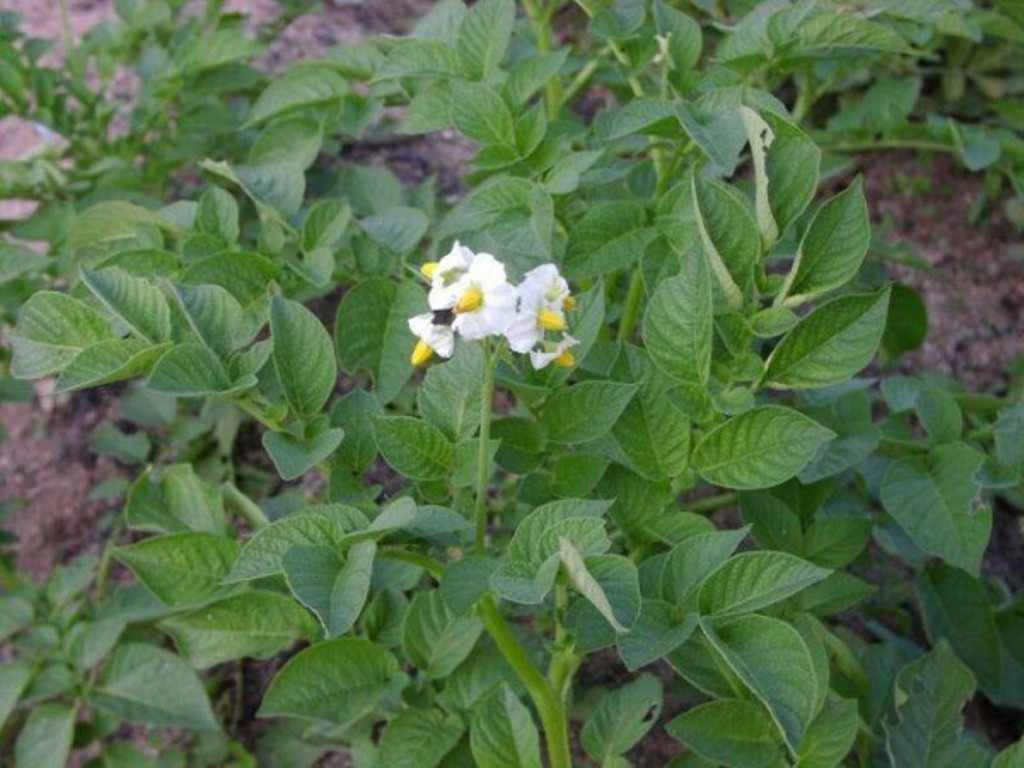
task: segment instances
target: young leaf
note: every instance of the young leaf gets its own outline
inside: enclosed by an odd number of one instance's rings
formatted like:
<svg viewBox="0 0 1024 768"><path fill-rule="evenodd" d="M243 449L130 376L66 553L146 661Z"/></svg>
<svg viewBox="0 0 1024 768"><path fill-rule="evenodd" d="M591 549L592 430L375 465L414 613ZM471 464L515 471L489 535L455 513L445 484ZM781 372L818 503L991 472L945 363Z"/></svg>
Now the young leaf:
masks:
<svg viewBox="0 0 1024 768"><path fill-rule="evenodd" d="M541 768L539 736L530 712L506 683L502 682L478 707L473 717L470 734L473 757L480 768Z"/></svg>
<svg viewBox="0 0 1024 768"><path fill-rule="evenodd" d="M660 680L652 675L643 675L613 691L607 692L600 698L598 706L586 721L580 735L582 745L590 757L602 765L607 765L610 760L630 750L650 729L657 721L662 709L663 694Z"/></svg>
<svg viewBox="0 0 1024 768"><path fill-rule="evenodd" d="M446 479L453 469L455 456L455 446L436 427L422 420L409 417L381 417L376 422L377 438L381 455L394 468L411 479L425 481Z"/></svg>
<svg viewBox="0 0 1024 768"><path fill-rule="evenodd" d="M711 283L706 262L699 254L691 252L685 261L681 273L662 281L653 294L644 315L643 328L644 342L652 361L667 375L673 379L706 385L710 375L713 335L713 313Z"/></svg>
<svg viewBox="0 0 1024 768"><path fill-rule="evenodd" d="M765 383L775 387L800 389L823 387L843 382L853 376L868 364L876 352L884 330L889 297L888 287L875 293L847 295L826 302L802 319L780 342L768 359L763 379Z"/></svg>
<svg viewBox="0 0 1024 768"><path fill-rule="evenodd" d="M33 676L33 671L30 665L24 661L7 661L0 668L0 729L4 726L9 716L14 709ZM8 606L4 606L5 611Z"/></svg>
<svg viewBox="0 0 1024 768"><path fill-rule="evenodd" d="M201 479L191 464L176 464L149 471L138 478L129 491L125 514L128 525L134 529L160 533L170 533L190 530L223 535L226 523L220 491Z"/></svg>
<svg viewBox="0 0 1024 768"><path fill-rule="evenodd" d="M296 479L318 464L328 459L341 443L345 434L340 427L317 432L309 437L297 437L285 432L264 432L262 442L282 479L287 480Z"/></svg>
<svg viewBox="0 0 1024 768"><path fill-rule="evenodd" d="M417 391L417 404L420 414L453 441L470 438L479 426L482 395L483 354L479 344L460 344L452 357L446 364L433 367L428 371Z"/></svg>
<svg viewBox="0 0 1024 768"><path fill-rule="evenodd" d="M452 118L456 127L468 138L490 147L500 148L507 151L511 160L515 159L518 155L513 117L508 107L498 94L488 87L477 83L469 83L458 81L453 88Z"/></svg>
<svg viewBox="0 0 1024 768"><path fill-rule="evenodd" d="M96 271L81 269L82 280L99 301L138 336L155 344L169 340L171 330L170 311L163 293L146 278L133 276L119 269L109 268Z"/></svg>
<svg viewBox="0 0 1024 768"><path fill-rule="evenodd" d="M726 616L756 611L785 599L825 578L831 572L790 554L779 552L763 551L742 553L729 559L705 579L699 593L699 602L702 615Z"/></svg>
<svg viewBox="0 0 1024 768"><path fill-rule="evenodd" d="M224 578L228 574L239 551L237 542L223 536L193 531L151 537L126 547L117 548L114 553L116 558L130 568L135 575L155 596L168 605L178 607L196 604L208 599L217 593Z"/></svg>
<svg viewBox="0 0 1024 768"><path fill-rule="evenodd" d="M556 391L541 409L540 420L550 441L560 443L579 443L597 439L609 431L638 390L638 385L603 381L586 381Z"/></svg>
<svg viewBox="0 0 1024 768"><path fill-rule="evenodd" d="M42 291L31 296L21 308L12 341L13 355L11 373L18 378L37 379L57 373L66 367L83 349L115 337L107 320L92 306L62 293Z"/></svg>
<svg viewBox="0 0 1024 768"><path fill-rule="evenodd" d="M692 467L708 481L724 487L750 490L774 486L796 475L814 456L819 447L833 437L834 433L799 412L779 406L761 406L732 418L706 433L696 445L692 458Z"/></svg>
<svg viewBox="0 0 1024 768"><path fill-rule="evenodd" d="M328 637L344 634L353 626L361 613L369 594L376 544L371 540L356 543L347 551L344 562L340 562L334 550L324 547L294 546L285 552L282 563L289 587L299 600L317 615Z"/></svg>
<svg viewBox="0 0 1024 768"><path fill-rule="evenodd" d="M631 672L667 656L688 640L698 623L696 614L688 614L685 619L679 620L676 606L664 601L643 599L639 614L629 633L619 634L616 639L617 650L623 662Z"/></svg>
<svg viewBox="0 0 1024 768"><path fill-rule="evenodd" d="M373 374L377 398L384 404L394 399L413 372L409 357L415 340L407 326L408 318L422 311L425 304L422 290L412 282L395 283L381 278L370 278L359 283L345 295L338 308L335 327L335 335L338 357L342 370L351 375L365 370Z"/></svg>
<svg viewBox="0 0 1024 768"><path fill-rule="evenodd" d="M790 304L800 302L842 286L855 276L867 252L870 236L870 230L867 206L864 198L862 181L859 177L842 192L825 202L815 214L801 242L789 276L780 294Z"/></svg>
<svg viewBox="0 0 1024 768"><path fill-rule="evenodd" d="M431 680L444 679L469 655L483 630L482 624L473 616L456 616L446 605L439 591L431 590L416 595L406 616L403 631L403 645L411 661Z"/></svg>
<svg viewBox="0 0 1024 768"><path fill-rule="evenodd" d="M728 666L766 707L792 751L802 742L806 730L817 714L819 692L813 656L799 632L785 622L757 614L750 614L714 624L702 620L703 633Z"/></svg>
<svg viewBox="0 0 1024 768"><path fill-rule="evenodd" d="M306 649L290 659L272 681L257 716L264 717L284 716L336 724L340 726L348 725L374 711L391 684L401 673L397 659L384 647L358 637L341 637L321 643Z"/></svg>
<svg viewBox="0 0 1024 768"><path fill-rule="evenodd" d="M559 552L562 563L572 584L580 593L601 615L617 633L626 632L633 625L640 610L639 576L635 565L630 559L620 555L595 555L583 558L568 538L559 537Z"/></svg>
<svg viewBox="0 0 1024 768"><path fill-rule="evenodd" d="M713 274L729 308L737 309L742 305L745 289L752 282L754 266L760 261L761 239L757 224L745 201L735 190L721 182L694 175L692 179L692 191L702 245Z"/></svg>
<svg viewBox="0 0 1024 768"><path fill-rule="evenodd" d="M18 736L14 749L14 758L17 765L39 768L65 768L71 751L76 715L72 707L59 703L46 703L32 708Z"/></svg>
<svg viewBox="0 0 1024 768"><path fill-rule="evenodd" d="M934 650L902 667L896 680L895 691L898 723L886 723L886 750L894 768L980 768L988 764L989 752L964 732L961 710L974 691L975 681L969 669L958 660L945 642L941 642Z"/></svg>
<svg viewBox="0 0 1024 768"><path fill-rule="evenodd" d="M766 169L769 203L773 217L781 234L807 208L814 196L818 183L821 150L798 126L775 113L762 111L760 115L772 130L773 138L766 157Z"/></svg>
<svg viewBox="0 0 1024 768"><path fill-rule="evenodd" d="M759 704L747 700L723 699L706 703L690 709L668 723L665 728L673 737L685 743L701 756L715 763L760 768L776 764L780 757L783 747L771 718Z"/></svg>
<svg viewBox="0 0 1024 768"><path fill-rule="evenodd" d="M418 709L410 708L402 711L388 724L380 738L377 760L379 765L397 768L433 768L439 765L448 753L459 743L464 731L462 720L456 714L445 714L437 709Z"/></svg>
<svg viewBox="0 0 1024 768"><path fill-rule="evenodd" d="M977 577L988 541L992 522L992 512L985 506L975 506L978 489L973 478L984 457L968 444L958 442L936 447L925 457L914 457L899 459L891 464L882 482L880 495L883 506L922 551L943 559Z"/></svg>
<svg viewBox="0 0 1024 768"><path fill-rule="evenodd" d="M160 622L158 626L173 638L176 648L194 669L203 669L232 660L243 658L267 659L289 648L299 640L309 640L316 636L319 628L310 615L291 599L281 594L255 590L236 595L192 611L175 615Z"/></svg>
<svg viewBox="0 0 1024 768"><path fill-rule="evenodd" d="M333 390L337 375L337 365L330 336L315 315L301 304L275 295L271 300L270 321L274 365L288 404L299 417L308 419L318 414Z"/></svg>
<svg viewBox="0 0 1024 768"><path fill-rule="evenodd" d="M120 645L107 663L98 684L90 691L89 697L93 704L126 721L161 728L185 728L203 731L214 731L220 728L200 679L183 661L173 654L154 646L136 643Z"/></svg>
<svg viewBox="0 0 1024 768"><path fill-rule="evenodd" d="M515 3L511 0L483 0L471 6L459 25L455 49L460 62L462 71L471 79L478 80L485 79L497 69L509 45L515 21Z"/></svg>

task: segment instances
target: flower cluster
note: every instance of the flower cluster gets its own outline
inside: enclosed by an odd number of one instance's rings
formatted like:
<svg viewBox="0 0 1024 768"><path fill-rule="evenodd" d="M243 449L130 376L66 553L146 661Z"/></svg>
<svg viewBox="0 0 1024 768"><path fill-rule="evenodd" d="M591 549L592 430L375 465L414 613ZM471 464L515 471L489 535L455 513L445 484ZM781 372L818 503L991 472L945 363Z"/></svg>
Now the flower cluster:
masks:
<svg viewBox="0 0 1024 768"><path fill-rule="evenodd" d="M419 339L412 354L412 364L418 366L426 364L435 354L446 359L453 354L456 334L467 340L477 340L492 336L504 337L513 351L529 355L534 368L541 369L552 363L569 368L576 362L570 349L579 342L567 333L566 311L576 307L567 283L554 264L544 264L528 272L517 287L509 283L504 265L489 253L476 253L456 242L451 251L439 261L424 264L420 271L430 281L429 304L431 311L408 319L409 328Z"/></svg>

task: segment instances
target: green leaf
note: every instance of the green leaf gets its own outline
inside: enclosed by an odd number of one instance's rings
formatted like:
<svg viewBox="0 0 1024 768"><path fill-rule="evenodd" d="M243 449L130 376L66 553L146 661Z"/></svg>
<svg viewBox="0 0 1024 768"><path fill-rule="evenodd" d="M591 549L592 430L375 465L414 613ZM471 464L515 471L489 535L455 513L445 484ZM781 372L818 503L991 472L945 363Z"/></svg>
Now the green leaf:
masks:
<svg viewBox="0 0 1024 768"><path fill-rule="evenodd" d="M884 288L876 293L847 295L826 302L802 319L778 344L768 359L763 379L767 384L782 388L808 388L823 387L840 383L852 377L868 364L876 352L884 331L889 297L889 288Z"/></svg>
<svg viewBox="0 0 1024 768"><path fill-rule="evenodd" d="M655 229L649 226L647 213L643 204L636 201L621 201L597 205L588 209L572 228L564 268L567 278L576 279L594 277L616 270L629 268L640 260L648 243L653 240L657 233Z"/></svg>
<svg viewBox="0 0 1024 768"><path fill-rule="evenodd" d="M195 342L186 342L175 346L162 355L153 367L148 382L150 388L161 393L182 397L196 397L225 396L256 385L256 379L251 376L232 382L228 372L223 363L209 347Z"/></svg>
<svg viewBox="0 0 1024 768"><path fill-rule="evenodd" d="M222 357L237 349L250 339L255 330L247 319L242 306L227 289L214 285L203 285L193 286L180 284L174 286L176 296L192 329L200 340L215 353Z"/></svg>
<svg viewBox="0 0 1024 768"><path fill-rule="evenodd" d="M529 709L519 700L507 683L503 682L477 707L472 720L470 735L473 756L479 768L541 768L539 736Z"/></svg>
<svg viewBox="0 0 1024 768"><path fill-rule="evenodd" d="M14 709L33 676L33 671L27 662L7 660L0 668L0 728L1 730Z"/></svg>
<svg viewBox="0 0 1024 768"><path fill-rule="evenodd" d="M139 580L159 599L167 605L178 607L200 603L217 594L221 583L228 574L240 548L235 540L209 533L189 531L147 538L130 546L117 548L114 553L116 558L130 568Z"/></svg>
<svg viewBox="0 0 1024 768"><path fill-rule="evenodd" d="M704 580L699 595L701 613L707 615L726 616L756 611L785 599L820 581L829 575L830 571L794 556L783 552L762 551L742 553L727 560Z"/></svg>
<svg viewBox="0 0 1024 768"><path fill-rule="evenodd" d="M129 339L110 339L93 344L75 357L60 374L54 392L61 393L96 386L148 374L158 359L171 347L169 343L154 346L145 340Z"/></svg>
<svg viewBox="0 0 1024 768"><path fill-rule="evenodd" d="M275 295L271 300L270 321L274 365L286 399L292 410L301 418L308 419L318 414L333 390L337 376L337 366L331 337L314 314L299 303Z"/></svg>
<svg viewBox="0 0 1024 768"><path fill-rule="evenodd" d="M283 432L264 432L262 442L282 479L287 480L296 479L320 463L328 459L340 445L345 435L344 430L338 428L322 430L310 437L299 437Z"/></svg>
<svg viewBox="0 0 1024 768"><path fill-rule="evenodd" d="M540 412L540 420L550 441L558 443L580 443L599 438L610 430L638 390L638 385L606 381L587 381L557 390L545 403Z"/></svg>
<svg viewBox="0 0 1024 768"><path fill-rule="evenodd" d="M14 749L14 758L17 765L39 768L65 768L71 752L76 716L74 708L61 703L46 703L32 708L18 736Z"/></svg>
<svg viewBox="0 0 1024 768"><path fill-rule="evenodd" d="M82 268L81 273L82 280L98 300L133 332L144 339L156 344L166 341L170 338L171 327L169 306L162 292L145 278L133 276L117 268L110 268L94 271Z"/></svg>
<svg viewBox="0 0 1024 768"><path fill-rule="evenodd" d="M264 697L258 717L286 716L346 726L373 712L393 681L401 674L398 662L386 648L361 638L340 637L312 646L291 658L274 678Z"/></svg>
<svg viewBox="0 0 1024 768"><path fill-rule="evenodd" d="M840 765L853 747L860 725L857 702L849 699L835 699L828 702L808 729L798 751L799 755L798 768L835 768Z"/></svg>
<svg viewBox="0 0 1024 768"><path fill-rule="evenodd" d="M720 486L748 490L774 486L796 475L814 456L820 446L834 437L834 433L799 412L779 406L761 406L732 418L706 433L697 444L692 455L692 466L706 480Z"/></svg>
<svg viewBox="0 0 1024 768"><path fill-rule="evenodd" d="M640 610L640 592L638 571L634 563L628 558L618 555L595 555L583 558L568 538L559 537L559 555L570 581L576 589L601 615L617 633L625 632L633 625Z"/></svg>
<svg viewBox="0 0 1024 768"><path fill-rule="evenodd" d="M271 221L278 221L292 217L297 213L302 203L305 192L305 181L304 170L298 162L289 161L264 162L254 165L231 165L224 161L203 160L199 164L202 169L240 188L256 205L262 215Z"/></svg>
<svg viewBox="0 0 1024 768"><path fill-rule="evenodd" d="M980 580L973 578L960 569L940 564L932 564L921 572L917 580L917 592L926 634L932 645L937 646L941 640L947 641L957 656L969 666L984 690L997 691L1001 682L1000 639L996 621L985 586Z"/></svg>
<svg viewBox="0 0 1024 768"><path fill-rule="evenodd" d="M269 259L256 253L240 251L225 251L191 262L179 278L183 282L193 285L212 284L225 288L244 306L248 306L264 297L271 282L279 277L279 268Z"/></svg>
<svg viewBox="0 0 1024 768"><path fill-rule="evenodd" d="M420 414L453 441L470 438L476 431L480 421L484 359L480 344L461 344L447 363L430 368L417 391L417 404Z"/></svg>
<svg viewBox="0 0 1024 768"><path fill-rule="evenodd" d="M1012 768L1024 762L1024 737L1021 740L1003 750L997 755L992 763L991 768Z"/></svg>
<svg viewBox="0 0 1024 768"><path fill-rule="evenodd" d="M508 546L506 559L492 575L491 584L504 598L514 602L533 604L540 603L553 586L560 560L560 539L566 538L583 557L602 554L610 547L602 516L611 504L607 501L564 499L539 506L519 523Z"/></svg>
<svg viewBox="0 0 1024 768"><path fill-rule="evenodd" d="M343 561L338 558L335 551L326 547L293 546L283 554L282 563L289 587L299 600L317 615L328 637L344 634L356 623L369 595L376 545L373 540L357 542L347 552Z"/></svg>
<svg viewBox="0 0 1024 768"><path fill-rule="evenodd" d="M396 206L366 217L360 220L359 225L374 242L398 254L406 255L412 252L421 241L429 226L430 222L426 215L420 209L403 206Z"/></svg>
<svg viewBox="0 0 1024 768"><path fill-rule="evenodd" d="M94 205L74 216L68 237L68 248L75 249L137 237L139 226L154 227L169 231L176 231L170 220L154 212L131 203L122 201L108 201Z"/></svg>
<svg viewBox="0 0 1024 768"><path fill-rule="evenodd" d="M957 659L945 642L941 642L934 650L904 666L896 679L895 692L898 723L886 723L886 750L894 768L979 768L988 764L989 753L964 731L961 709L974 692L975 681L969 669Z"/></svg>
<svg viewBox="0 0 1024 768"><path fill-rule="evenodd" d="M844 285L857 274L869 246L870 230L867 206L864 196L862 182L859 177L842 192L828 200L818 209L801 241L790 273L780 295L790 304L801 302Z"/></svg>
<svg viewBox="0 0 1024 768"><path fill-rule="evenodd" d="M347 533L366 528L369 524L365 516L357 509L338 505L322 505L292 514L258 530L245 544L229 575L225 580L229 583L267 577L283 573L284 569L282 559L287 551L295 546L327 547L333 549L340 547Z"/></svg>
<svg viewBox="0 0 1024 768"><path fill-rule="evenodd" d="M14 376L25 379L37 379L62 371L83 349L114 337L106 319L90 305L62 293L42 291L31 296L21 308L12 341L13 355L11 371Z"/></svg>
<svg viewBox="0 0 1024 768"><path fill-rule="evenodd" d="M410 659L424 674L428 680L438 680L446 678L471 652L483 630L479 621L473 616L456 616L445 603L438 590L418 593L414 598L406 615L403 631L403 646Z"/></svg>
<svg viewBox="0 0 1024 768"><path fill-rule="evenodd" d="M597 707L587 719L580 734L581 743L589 756L602 765L607 765L609 760L625 753L638 743L656 722L661 713L663 697L661 681L652 675L645 674L613 691L604 692Z"/></svg>
<svg viewBox="0 0 1024 768"><path fill-rule="evenodd" d="M236 595L189 612L178 614L159 622L159 628L171 636L179 652L193 668L204 669L232 660L244 658L268 659L288 649L298 641L312 639L319 631L313 618L291 599L281 594L261 591L250 591Z"/></svg>
<svg viewBox="0 0 1024 768"><path fill-rule="evenodd" d="M114 715L130 722L161 728L185 728L203 731L217 731L220 727L211 707L202 683L193 671L174 654L151 645L128 643L118 647L105 666L98 684L90 690L89 698L97 706Z"/></svg>
<svg viewBox="0 0 1024 768"><path fill-rule="evenodd" d="M979 574L982 558L988 543L992 520L991 510L984 506L977 506L978 488L973 478L984 457L976 450L964 443L954 443L935 447L928 456L899 459L891 464L882 482L880 496L885 509L923 552L939 557L975 576Z"/></svg>
<svg viewBox="0 0 1024 768"><path fill-rule="evenodd" d="M461 69L470 79L479 80L487 78L497 69L509 45L515 22L515 3L511 0L483 0L471 6L459 25L455 49L461 65Z"/></svg>
<svg viewBox="0 0 1024 768"><path fill-rule="evenodd" d="M289 71L275 80L264 90L251 109L246 126L247 127L293 112L339 105L342 98L348 91L346 81L328 64L320 62L300 62Z"/></svg>
<svg viewBox="0 0 1024 768"><path fill-rule="evenodd" d="M630 671L634 671L663 657L667 656L688 640L697 626L697 614L688 614L685 619L679 620L676 607L666 601L643 599L641 605L639 615L628 633L618 635L616 639L617 650L623 662Z"/></svg>
<svg viewBox="0 0 1024 768"><path fill-rule="evenodd" d="M757 702L732 699L723 699L702 704L688 710L664 726L671 736L691 747L698 754L713 763L758 768L774 765L778 762L783 747L771 718Z"/></svg>
<svg viewBox="0 0 1024 768"><path fill-rule="evenodd" d="M771 129L773 138L766 156L766 172L768 180L768 198L772 215L781 234L805 210L813 198L818 185L821 150L800 128L777 114L762 111L761 116Z"/></svg>
<svg viewBox="0 0 1024 768"><path fill-rule="evenodd" d="M209 187L200 197L196 213L195 226L200 231L218 236L224 243L235 243L239 236L239 210L238 203L232 195L218 187Z"/></svg>
<svg viewBox="0 0 1024 768"><path fill-rule="evenodd" d="M425 421L409 417L384 417L377 420L376 424L378 444L382 457L395 469L411 479L425 481L446 479L453 469L455 457L455 447L440 430Z"/></svg>
<svg viewBox="0 0 1024 768"><path fill-rule="evenodd" d="M511 112L503 100L490 88L482 84L457 81L453 87L452 118L456 127L468 138L488 146L498 147L507 151L513 160L518 157L514 124Z"/></svg>
<svg viewBox="0 0 1024 768"><path fill-rule="evenodd" d="M166 533L191 530L223 535L226 524L221 496L219 490L200 479L191 464L176 464L164 466L141 475L131 487L125 512L126 521L131 528L158 533Z"/></svg>
<svg viewBox="0 0 1024 768"><path fill-rule="evenodd" d="M928 309L923 297L917 290L901 283L894 283L891 288L891 295L885 330L883 334L882 346L888 358L895 359L907 352L920 348L927 338L929 326Z"/></svg>
<svg viewBox="0 0 1024 768"><path fill-rule="evenodd" d="M426 310L422 289L412 282L394 283L382 278L371 278L360 282L346 294L339 306L335 326L335 337L338 359L342 369L351 376L363 370L373 374L377 398L385 405L395 398L413 372L409 359L415 339L407 327L407 318Z"/></svg>
<svg viewBox="0 0 1024 768"><path fill-rule="evenodd" d="M692 191L702 245L712 272L725 297L727 306L735 310L742 304L744 292L753 280L754 267L760 260L761 238L757 224L744 199L733 189L721 182L694 175Z"/></svg>
<svg viewBox="0 0 1024 768"><path fill-rule="evenodd" d="M790 55L794 58L815 57L860 56L867 52L913 53L913 51L895 30L862 17L846 14L825 12L812 16L797 28L797 44Z"/></svg>
<svg viewBox="0 0 1024 768"><path fill-rule="evenodd" d="M710 375L713 335L713 312L711 283L706 261L697 254L691 253L684 263L683 270L677 275L661 281L650 300L644 315L643 328L644 342L653 362L668 376L677 380L707 385Z"/></svg>
<svg viewBox="0 0 1024 768"><path fill-rule="evenodd" d="M795 751L803 739L805 732L817 714L819 693L813 656L799 632L785 622L757 614L750 614L714 624L713 628L706 622L701 622L705 635L728 666L751 692L765 705L790 748Z"/></svg>
<svg viewBox="0 0 1024 768"><path fill-rule="evenodd" d="M377 756L378 765L399 768L433 768L441 763L445 756L459 743L464 731L462 720L456 714L446 714L434 708L428 709L405 709L389 722L380 738Z"/></svg>

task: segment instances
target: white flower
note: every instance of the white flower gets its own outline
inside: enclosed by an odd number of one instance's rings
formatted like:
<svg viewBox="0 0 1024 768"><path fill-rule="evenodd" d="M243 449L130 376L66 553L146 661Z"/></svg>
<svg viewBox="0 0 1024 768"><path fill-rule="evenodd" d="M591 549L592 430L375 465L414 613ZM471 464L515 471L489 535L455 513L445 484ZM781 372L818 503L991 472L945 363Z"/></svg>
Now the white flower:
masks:
<svg viewBox="0 0 1024 768"><path fill-rule="evenodd" d="M467 273L473 260L476 256L473 251L456 241L450 252L443 257L439 262L428 262L421 267L421 272L431 283L431 288L428 299L431 309L438 310L451 309L459 299L456 287L461 278Z"/></svg>
<svg viewBox="0 0 1024 768"><path fill-rule="evenodd" d="M504 334L509 325L515 317L517 297L515 288L508 283L504 265L488 253L479 253L474 255L468 269L450 289L455 301L450 307L457 315L451 327L467 340L481 339L488 336Z"/></svg>
<svg viewBox="0 0 1024 768"><path fill-rule="evenodd" d="M557 343L544 341L541 350L530 350L530 359L534 369L541 370L553 362L560 367L569 368L575 365L576 360L570 349L578 344L578 340L564 333L562 337Z"/></svg>
<svg viewBox="0 0 1024 768"><path fill-rule="evenodd" d="M517 289L518 299L518 311L516 317L507 329L507 336L511 350L521 353L529 352L544 339L544 334L549 331L564 331L567 326L564 311L575 304L569 293L569 286L554 264L544 264L528 272Z"/></svg>
<svg viewBox="0 0 1024 768"><path fill-rule="evenodd" d="M425 364L436 354L445 358L450 358L454 350L454 334L451 327L441 324L435 324L433 313L428 312L409 318L408 325L411 332L416 335L419 339L414 348L411 359L412 364L417 367Z"/></svg>

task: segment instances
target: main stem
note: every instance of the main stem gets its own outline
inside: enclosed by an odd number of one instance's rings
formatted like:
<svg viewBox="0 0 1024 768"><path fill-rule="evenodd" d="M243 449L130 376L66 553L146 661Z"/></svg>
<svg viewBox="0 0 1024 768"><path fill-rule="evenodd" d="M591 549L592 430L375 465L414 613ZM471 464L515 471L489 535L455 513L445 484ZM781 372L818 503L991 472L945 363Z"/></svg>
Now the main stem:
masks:
<svg viewBox="0 0 1024 768"><path fill-rule="evenodd" d="M483 554L486 546L487 514L487 507L490 455L489 447L494 383L494 370L497 356L495 355L490 340L482 341L484 353L484 375L482 391L478 451L478 467L476 497L474 514L475 524L475 550L477 554Z"/></svg>
<svg viewBox="0 0 1024 768"><path fill-rule="evenodd" d="M550 684L534 665L506 621L492 598L488 595L481 600L479 615L485 628L494 641L502 655L515 672L526 688L538 712L544 733L550 768L571 768L572 764L569 743L568 723L564 706Z"/></svg>

